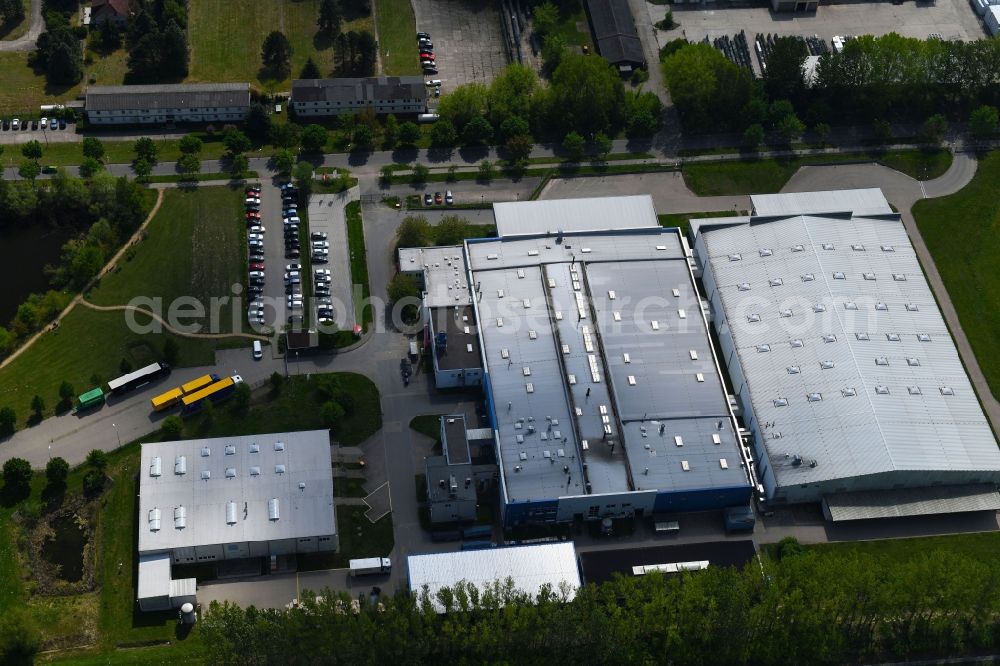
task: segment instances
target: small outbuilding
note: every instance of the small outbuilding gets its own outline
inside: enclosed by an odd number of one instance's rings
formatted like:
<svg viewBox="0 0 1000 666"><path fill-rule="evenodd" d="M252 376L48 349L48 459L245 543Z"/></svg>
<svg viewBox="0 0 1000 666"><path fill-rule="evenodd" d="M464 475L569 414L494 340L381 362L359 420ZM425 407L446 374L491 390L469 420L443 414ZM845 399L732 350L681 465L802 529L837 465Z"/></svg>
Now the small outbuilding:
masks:
<svg viewBox="0 0 1000 666"><path fill-rule="evenodd" d="M598 52L611 64L624 73L646 66L646 59L630 8L627 0L587 0L588 19Z"/></svg>

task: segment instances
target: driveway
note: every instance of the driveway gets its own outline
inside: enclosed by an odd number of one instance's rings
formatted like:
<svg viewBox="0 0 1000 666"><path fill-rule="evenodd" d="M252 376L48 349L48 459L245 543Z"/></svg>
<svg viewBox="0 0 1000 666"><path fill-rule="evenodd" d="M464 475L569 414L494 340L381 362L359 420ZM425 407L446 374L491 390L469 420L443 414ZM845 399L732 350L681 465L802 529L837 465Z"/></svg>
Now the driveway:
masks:
<svg viewBox="0 0 1000 666"><path fill-rule="evenodd" d="M339 330L350 330L356 323L350 265L350 256L345 213L345 208L348 203L359 198L359 191L357 187L338 194L314 194L310 196L308 209L310 234L317 233L325 233L329 248L329 259L327 263L313 263L314 268L330 269L331 281L331 299L334 310L334 319ZM303 279L313 279L313 275L304 275ZM308 243L312 240L303 238L303 243Z"/></svg>
<svg viewBox="0 0 1000 666"><path fill-rule="evenodd" d="M21 52L34 50L37 40L44 28L44 24L42 16L42 4L43 0L31 0L31 5L30 12L27 18L30 22L28 31L20 37L14 40L0 41L0 52Z"/></svg>

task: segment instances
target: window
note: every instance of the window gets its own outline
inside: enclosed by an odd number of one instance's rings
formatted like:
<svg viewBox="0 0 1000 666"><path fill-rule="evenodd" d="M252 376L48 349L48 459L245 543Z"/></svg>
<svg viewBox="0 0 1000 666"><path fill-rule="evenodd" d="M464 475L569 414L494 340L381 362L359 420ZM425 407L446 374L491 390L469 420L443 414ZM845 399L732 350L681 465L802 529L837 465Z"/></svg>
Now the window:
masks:
<svg viewBox="0 0 1000 666"><path fill-rule="evenodd" d="M825 305L821 304L815 304L813 307L814 312L817 313L825 312L827 310L826 309Z"/></svg>
<svg viewBox="0 0 1000 666"><path fill-rule="evenodd" d="M738 286L738 290L741 291L749 291L750 289L750 284L748 283L740 283Z"/></svg>
<svg viewBox="0 0 1000 666"><path fill-rule="evenodd" d="M769 285L772 287L780 286L783 284L783 280L780 278L771 278L769 281Z"/></svg>
<svg viewBox="0 0 1000 666"><path fill-rule="evenodd" d="M917 386L908 386L908 393L911 395L920 395L922 394L921 389Z"/></svg>
<svg viewBox="0 0 1000 666"><path fill-rule="evenodd" d="M810 273L806 273L806 274L801 275L801 279L803 282L807 282L815 280L815 278L814 274Z"/></svg>
<svg viewBox="0 0 1000 666"><path fill-rule="evenodd" d="M852 250L861 252L865 251L865 249L864 245L860 244L852 244Z"/></svg>
<svg viewBox="0 0 1000 666"><path fill-rule="evenodd" d="M886 386L880 385L876 385L875 390L876 394L883 395L890 395L889 388Z"/></svg>
<svg viewBox="0 0 1000 666"><path fill-rule="evenodd" d="M757 352L760 353L770 352L771 350L770 345L768 344L761 344L756 347Z"/></svg>
<svg viewBox="0 0 1000 666"><path fill-rule="evenodd" d="M787 406L788 403L786 398L778 398L773 401L774 408L775 407L782 407Z"/></svg>
<svg viewBox="0 0 1000 666"><path fill-rule="evenodd" d="M733 253L728 256L729 261L733 262L738 261L740 261L742 258L741 254L737 253Z"/></svg>
<svg viewBox="0 0 1000 666"><path fill-rule="evenodd" d="M803 341L800 339L794 339L790 340L790 346L793 348L799 348L803 347Z"/></svg>
<svg viewBox="0 0 1000 666"><path fill-rule="evenodd" d="M920 366L920 362L918 358L914 357L907 357L906 361L909 366L914 367Z"/></svg>
<svg viewBox="0 0 1000 666"><path fill-rule="evenodd" d="M800 252L804 251L804 247L800 244L796 244L791 247L791 251L794 252Z"/></svg>
<svg viewBox="0 0 1000 666"><path fill-rule="evenodd" d="M796 365L791 365L793 366L788 366L786 369L788 374L792 375L799 374L800 372L800 367Z"/></svg>
<svg viewBox="0 0 1000 666"><path fill-rule="evenodd" d="M863 275L864 280L873 281L877 280L874 272L864 272Z"/></svg>
<svg viewBox="0 0 1000 666"><path fill-rule="evenodd" d="M831 334L827 334L822 336L824 342L827 343L831 343L836 342L837 339L835 335Z"/></svg>
<svg viewBox="0 0 1000 666"><path fill-rule="evenodd" d="M939 388L941 395L946 396L953 396L954 392L952 388L947 386L943 386Z"/></svg>
<svg viewBox="0 0 1000 666"><path fill-rule="evenodd" d="M892 276L894 281L906 281L906 278L907 279L905 274L897 273L893 273Z"/></svg>
<svg viewBox="0 0 1000 666"><path fill-rule="evenodd" d="M842 396L845 397L853 397L857 395L856 389L852 387L848 387L841 390Z"/></svg>
<svg viewBox="0 0 1000 666"><path fill-rule="evenodd" d="M750 314L746 316L749 323L757 323L761 321L760 315L756 314Z"/></svg>
<svg viewBox="0 0 1000 666"><path fill-rule="evenodd" d="M900 335L897 333L887 333L886 335L887 341L896 342L900 342Z"/></svg>
<svg viewBox="0 0 1000 666"><path fill-rule="evenodd" d="M875 310L878 311L888 311L888 305L882 302L877 302L875 306Z"/></svg>
<svg viewBox="0 0 1000 666"><path fill-rule="evenodd" d="M891 245L881 245L881 250L884 252L894 252L894 247Z"/></svg>
<svg viewBox="0 0 1000 666"><path fill-rule="evenodd" d="M780 317L788 318L793 316L793 313L791 309L784 309L779 312Z"/></svg>
<svg viewBox="0 0 1000 666"><path fill-rule="evenodd" d="M817 402L822 400L822 393L815 392L807 394L807 398L808 402Z"/></svg>
<svg viewBox="0 0 1000 666"><path fill-rule="evenodd" d="M884 356L880 356L875 358L875 364L878 366L888 366L889 364L888 358Z"/></svg>
<svg viewBox="0 0 1000 666"><path fill-rule="evenodd" d="M930 334L922 333L921 334L917 334L917 337L918 341L923 342L930 342L931 340Z"/></svg>
<svg viewBox="0 0 1000 666"><path fill-rule="evenodd" d="M856 303L852 301L849 301L844 303L844 309L847 310L854 311L858 310L858 307Z"/></svg>
<svg viewBox="0 0 1000 666"><path fill-rule="evenodd" d="M767 257L772 256L773 252L770 248L763 248L759 250L760 257Z"/></svg>
<svg viewBox="0 0 1000 666"><path fill-rule="evenodd" d="M840 271L834 271L833 274L833 279L838 280L846 280L846 276L844 272Z"/></svg>
<svg viewBox="0 0 1000 666"><path fill-rule="evenodd" d="M823 243L822 245L822 249L827 251L831 251L835 250L835 246L831 243Z"/></svg>
<svg viewBox="0 0 1000 666"><path fill-rule="evenodd" d="M824 370L833 369L835 365L834 361L830 360L820 361L820 368Z"/></svg>
<svg viewBox="0 0 1000 666"><path fill-rule="evenodd" d="M866 332L860 332L855 334L858 341L869 341L870 337L868 333Z"/></svg>

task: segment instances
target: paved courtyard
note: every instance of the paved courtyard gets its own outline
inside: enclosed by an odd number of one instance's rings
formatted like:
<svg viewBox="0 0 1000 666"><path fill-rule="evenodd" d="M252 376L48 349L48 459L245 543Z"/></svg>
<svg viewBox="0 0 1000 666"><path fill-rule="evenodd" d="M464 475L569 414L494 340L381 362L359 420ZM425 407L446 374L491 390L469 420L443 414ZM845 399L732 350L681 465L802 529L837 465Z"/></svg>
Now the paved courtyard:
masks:
<svg viewBox="0 0 1000 666"><path fill-rule="evenodd" d="M508 63L507 51L502 34L500 13L495 3L486 3L475 0L413 0L417 30L431 34L439 73L425 77L441 79L443 92L447 92L462 84L473 82L488 84Z"/></svg>

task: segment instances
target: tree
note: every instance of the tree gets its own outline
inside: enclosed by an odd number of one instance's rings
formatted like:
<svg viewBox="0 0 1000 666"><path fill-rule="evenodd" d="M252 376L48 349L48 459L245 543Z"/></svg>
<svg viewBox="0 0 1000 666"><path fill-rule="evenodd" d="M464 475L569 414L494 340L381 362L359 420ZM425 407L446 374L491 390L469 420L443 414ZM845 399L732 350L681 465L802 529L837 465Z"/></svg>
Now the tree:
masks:
<svg viewBox="0 0 1000 666"><path fill-rule="evenodd" d="M487 102L489 118L492 124L496 127L500 126L503 132L502 125L507 118L515 116L522 118L529 118L531 111L531 101L538 88L538 75L533 69L521 64L515 63L506 67L491 83L488 92Z"/></svg>
<svg viewBox="0 0 1000 666"><path fill-rule="evenodd" d="M434 234L434 230L428 222L426 218L422 216L407 216L400 225L397 230L396 248L406 248L425 247L433 244Z"/></svg>
<svg viewBox="0 0 1000 666"><path fill-rule="evenodd" d="M183 421L178 415L171 415L164 419L161 425L161 434L164 440L175 440L180 439L183 431Z"/></svg>
<svg viewBox="0 0 1000 666"><path fill-rule="evenodd" d="M495 173L494 165L488 160L483 160L478 167L477 180L487 183L491 181L494 177Z"/></svg>
<svg viewBox="0 0 1000 666"><path fill-rule="evenodd" d="M798 37L786 36L776 38L767 59L767 67L764 73L764 87L770 99L787 99L796 100L800 98L805 89L804 66L808 55L808 51L805 41Z"/></svg>
<svg viewBox="0 0 1000 666"><path fill-rule="evenodd" d="M83 489L86 496L91 497L97 496L103 489L105 484L106 478L105 474L101 471L96 469L90 469L84 474L83 485Z"/></svg>
<svg viewBox="0 0 1000 666"><path fill-rule="evenodd" d="M51 84L65 85L78 83L83 75L82 51L80 41L75 32L69 25L50 26L49 30L40 35L36 43L37 64L44 69L47 82Z"/></svg>
<svg viewBox="0 0 1000 666"><path fill-rule="evenodd" d="M993 136L997 132L998 124L1000 124L1000 113L995 106L982 105L973 110L970 116L969 127L972 134L976 139L987 139Z"/></svg>
<svg viewBox="0 0 1000 666"><path fill-rule="evenodd" d="M160 40L160 49L159 58L161 71L159 75L160 78L175 79L187 77L188 72L189 52L185 30L174 20L169 20Z"/></svg>
<svg viewBox="0 0 1000 666"><path fill-rule="evenodd" d="M352 137L353 142L356 148L364 150L369 150L374 146L375 138L374 130L368 124L360 124L355 127Z"/></svg>
<svg viewBox="0 0 1000 666"><path fill-rule="evenodd" d="M744 121L743 109L750 100L753 86L751 73L729 61L723 54L709 44L682 44L664 59L662 66L664 80L670 93L671 99L680 114L685 126L692 129L709 129L716 131L722 128L736 129L743 126Z"/></svg>
<svg viewBox="0 0 1000 666"><path fill-rule="evenodd" d="M34 415L39 421L43 416L45 408L45 400L39 395L37 394L32 397L31 405Z"/></svg>
<svg viewBox="0 0 1000 666"><path fill-rule="evenodd" d="M415 185L425 184L429 175L429 169L424 164L417 163L412 167L410 182Z"/></svg>
<svg viewBox="0 0 1000 666"><path fill-rule="evenodd" d="M107 467L107 455L103 450L97 449L92 449L88 454L86 458L86 464L92 468L101 472L103 472Z"/></svg>
<svg viewBox="0 0 1000 666"><path fill-rule="evenodd" d="M463 133L463 138L466 144L476 145L477 144L487 144L492 140L494 132L493 128L489 121L483 116L477 116L466 124Z"/></svg>
<svg viewBox="0 0 1000 666"><path fill-rule="evenodd" d="M101 160L105 154L105 148L101 140L95 137L85 137L82 146L84 156L92 158L96 160Z"/></svg>
<svg viewBox="0 0 1000 666"><path fill-rule="evenodd" d="M299 78L304 79L319 79L323 77L318 67L310 55L302 69Z"/></svg>
<svg viewBox="0 0 1000 666"><path fill-rule="evenodd" d="M500 138L504 141L508 140L510 137L521 134L530 134L531 131L528 122L520 116L514 115L510 115L504 119L500 125L499 132Z"/></svg>
<svg viewBox="0 0 1000 666"><path fill-rule="evenodd" d="M13 409L9 406L0 407L0 437L6 437L11 435L15 432L16 426L16 415Z"/></svg>
<svg viewBox="0 0 1000 666"><path fill-rule="evenodd" d="M597 154L602 160L606 159L613 147L613 144L610 138L603 132L598 132L594 138L595 150Z"/></svg>
<svg viewBox="0 0 1000 666"><path fill-rule="evenodd" d="M829 124L822 122L814 124L813 130L821 144L825 144L829 138L832 130Z"/></svg>
<svg viewBox="0 0 1000 666"><path fill-rule="evenodd" d="M805 126L794 113L789 113L782 118L777 124L776 129L778 135L785 143L790 143L801 137L805 130Z"/></svg>
<svg viewBox="0 0 1000 666"><path fill-rule="evenodd" d="M158 152L158 146L150 137L141 137L135 141L133 148L134 153L137 159L143 159L152 164L157 162Z"/></svg>
<svg viewBox="0 0 1000 666"><path fill-rule="evenodd" d="M5 610L0 616L0 663L7 664L11 666L30 666L42 645L42 635L35 621L24 607L13 606Z"/></svg>
<svg viewBox="0 0 1000 666"><path fill-rule="evenodd" d="M555 5L548 1L541 4L536 5L532 11L532 19L535 32L544 37L550 34L559 23L559 10Z"/></svg>
<svg viewBox="0 0 1000 666"><path fill-rule="evenodd" d="M450 147L455 145L458 140L458 134L453 124L448 119L439 119L433 126L431 132L431 140L433 145L443 147Z"/></svg>
<svg viewBox="0 0 1000 666"><path fill-rule="evenodd" d="M137 178L144 179L150 175L152 170L152 166L149 161L144 158L137 158L133 164L133 170L137 177Z"/></svg>
<svg viewBox="0 0 1000 666"><path fill-rule="evenodd" d="M96 159L91 157L85 157L81 162L79 169L80 176L84 178L90 178L104 169L104 165Z"/></svg>
<svg viewBox="0 0 1000 666"><path fill-rule="evenodd" d="M459 132L463 131L466 124L476 117L482 116L485 112L487 107L488 93L487 88L483 85L476 82L457 86L451 93L444 94L440 99L437 111L441 118L449 119Z"/></svg>
<svg viewBox="0 0 1000 666"><path fill-rule="evenodd" d="M563 57L566 52L568 44L564 36L560 34L553 34L545 38L541 51L541 55L545 72L553 72L561 64Z"/></svg>
<svg viewBox="0 0 1000 666"><path fill-rule="evenodd" d="M530 135L524 134L520 134L508 138L505 143L505 147L511 158L516 162L522 162L528 159L534 147L534 140Z"/></svg>
<svg viewBox="0 0 1000 666"><path fill-rule="evenodd" d="M653 135L659 127L662 110L662 104L657 96L651 92L644 92L628 91L625 96L625 121L627 134L631 137L648 137Z"/></svg>
<svg viewBox="0 0 1000 666"><path fill-rule="evenodd" d="M280 393L285 381L285 377L278 372L273 372L269 379L270 384L272 393L276 395Z"/></svg>
<svg viewBox="0 0 1000 666"><path fill-rule="evenodd" d="M252 140L258 143L264 143L270 135L272 128L272 121L267 109L261 104L251 104L250 110L244 125L245 131Z"/></svg>
<svg viewBox="0 0 1000 666"><path fill-rule="evenodd" d="M385 119L384 123L383 138L383 149L391 149L397 144L399 133L399 124L398 120L394 114L388 114Z"/></svg>
<svg viewBox="0 0 1000 666"><path fill-rule="evenodd" d="M236 386L232 402L234 412L238 414L246 414L250 406L251 394L251 390L248 384L243 382Z"/></svg>
<svg viewBox="0 0 1000 666"><path fill-rule="evenodd" d="M344 408L338 403L332 400L324 403L320 409L320 414L325 426L332 429L337 427L343 420L345 416Z"/></svg>
<svg viewBox="0 0 1000 666"><path fill-rule="evenodd" d="M71 405L72 401L76 394L74 386L69 382L64 380L60 385L58 392L60 399L60 404L67 405Z"/></svg>
<svg viewBox="0 0 1000 666"><path fill-rule="evenodd" d="M312 164L306 161L300 161L295 166L293 170L293 176L297 183L300 189L306 190L311 188L314 173L314 169Z"/></svg>
<svg viewBox="0 0 1000 666"><path fill-rule="evenodd" d="M32 159L21 160L18 170L18 175L23 179L31 181L35 180L41 174L41 166L37 160Z"/></svg>
<svg viewBox="0 0 1000 666"><path fill-rule="evenodd" d="M4 482L4 494L11 498L18 499L26 497L30 492L30 483L32 476L32 470L29 462L21 458L14 457L7 460L4 464L2 470L2 474Z"/></svg>
<svg viewBox="0 0 1000 666"><path fill-rule="evenodd" d="M193 154L185 154L178 160L177 165L178 171L183 174L194 174L200 172L201 168L201 161L197 155Z"/></svg>
<svg viewBox="0 0 1000 666"><path fill-rule="evenodd" d="M399 140L401 144L411 146L416 144L420 140L421 132L419 127L412 121L403 122L399 127Z"/></svg>
<svg viewBox="0 0 1000 666"><path fill-rule="evenodd" d="M232 155L238 155L246 152L250 150L252 146L251 142L248 136L238 129L234 128L227 128L223 135L223 143L227 150Z"/></svg>
<svg viewBox="0 0 1000 666"><path fill-rule="evenodd" d="M243 154L238 154L231 158L229 166L229 174L235 179L240 179L245 177L249 170L249 161L247 156Z"/></svg>
<svg viewBox="0 0 1000 666"><path fill-rule="evenodd" d="M290 173L293 167L295 160L294 154L289 149L282 149L277 151L276 151L272 158L274 168L281 174L286 174Z"/></svg>
<svg viewBox="0 0 1000 666"><path fill-rule="evenodd" d="M622 119L622 113L625 103L624 86L616 70L602 58L569 53L563 56L562 60L553 73L551 86L555 104L560 113L558 121L563 131L575 130L585 135L620 127Z"/></svg>
<svg viewBox="0 0 1000 666"><path fill-rule="evenodd" d="M754 123L746 128L743 134L742 145L749 150L756 151L764 141L765 137L765 131L763 127L760 123Z"/></svg>
<svg viewBox="0 0 1000 666"><path fill-rule="evenodd" d="M35 140L31 140L22 145L21 150L22 156L29 159L41 159L43 152L42 147L39 141Z"/></svg>
<svg viewBox="0 0 1000 666"><path fill-rule="evenodd" d="M658 29L664 31L668 31L676 28L678 24L674 18L672 11L668 9L666 13L665 18L655 23L654 26Z"/></svg>
<svg viewBox="0 0 1000 666"><path fill-rule="evenodd" d="M320 31L334 36L340 33L343 16L337 0L322 0L320 6L317 24Z"/></svg>
<svg viewBox="0 0 1000 666"><path fill-rule="evenodd" d="M328 132L323 126L316 124L309 124L302 132L300 139L303 150L307 152L321 152L326 144L328 139Z"/></svg>
<svg viewBox="0 0 1000 666"><path fill-rule="evenodd" d="M562 147L567 156L567 159L572 162L579 162L583 157L586 146L586 139L576 132L569 132L563 139Z"/></svg>
<svg viewBox="0 0 1000 666"><path fill-rule="evenodd" d="M931 116L926 119L921 128L921 137L928 143L936 145L940 143L948 131L949 127L949 123L943 114L938 113Z"/></svg>
<svg viewBox="0 0 1000 666"><path fill-rule="evenodd" d="M69 465L65 459L57 456L49 460L46 466L46 476L48 484L57 487L64 485L68 476L69 469Z"/></svg>
<svg viewBox="0 0 1000 666"><path fill-rule="evenodd" d="M178 146L182 153L187 154L193 154L200 153L204 144L201 139L193 134L187 134L178 141Z"/></svg>
<svg viewBox="0 0 1000 666"><path fill-rule="evenodd" d="M387 295L391 303L395 303L407 299L420 299L420 291L415 278L411 275L401 273L397 273L392 279L387 287Z"/></svg>
<svg viewBox="0 0 1000 666"><path fill-rule="evenodd" d="M290 61L292 54L292 47L287 37L281 31L272 31L265 39L262 46L261 58L265 68L281 78L285 77L290 70Z"/></svg>
<svg viewBox="0 0 1000 666"><path fill-rule="evenodd" d="M456 245L460 245L463 241L469 235L468 231L469 223L467 219L454 215L447 215L441 219L435 228L435 244L443 246Z"/></svg>
<svg viewBox="0 0 1000 666"><path fill-rule="evenodd" d="M380 169L380 181L385 185L391 184L393 179L394 169L391 164L386 164L388 165L383 165Z"/></svg>

